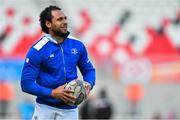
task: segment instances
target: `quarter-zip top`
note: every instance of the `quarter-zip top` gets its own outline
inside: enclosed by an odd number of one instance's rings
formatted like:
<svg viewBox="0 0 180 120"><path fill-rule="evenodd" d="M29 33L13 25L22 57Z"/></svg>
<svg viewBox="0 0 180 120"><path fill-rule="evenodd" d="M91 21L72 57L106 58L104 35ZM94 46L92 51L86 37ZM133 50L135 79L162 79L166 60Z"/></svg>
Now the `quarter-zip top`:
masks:
<svg viewBox="0 0 180 120"><path fill-rule="evenodd" d="M78 107L76 106L70 106L64 103L63 101L52 98L51 95L52 90L60 86L73 80L78 78L77 73L77 67L78 67L82 75L84 80L88 82L93 86L95 85L95 70L90 61L88 57L86 49L83 43L81 42L77 39L70 36L69 36L60 44L55 41L49 34L47 34L44 36L36 43L31 47L25 59L24 67L23 67L21 79L21 87L23 91L37 96L37 97L36 101L41 104L45 104L50 106L59 108L64 109L69 109Z"/></svg>

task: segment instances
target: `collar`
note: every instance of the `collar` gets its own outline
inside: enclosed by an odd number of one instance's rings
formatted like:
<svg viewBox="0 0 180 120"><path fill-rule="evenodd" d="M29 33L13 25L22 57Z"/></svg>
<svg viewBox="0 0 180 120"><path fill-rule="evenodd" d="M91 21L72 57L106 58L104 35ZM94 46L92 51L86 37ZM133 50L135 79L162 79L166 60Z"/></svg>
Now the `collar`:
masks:
<svg viewBox="0 0 180 120"><path fill-rule="evenodd" d="M45 37L48 39L52 42L56 44L58 44L58 42L53 38L52 37L50 34L45 34Z"/></svg>
<svg viewBox="0 0 180 120"><path fill-rule="evenodd" d="M45 36L45 37L51 41L52 42L56 44L58 44L58 43L51 35L46 33ZM68 33L65 37L65 39L68 38L69 34L69 31Z"/></svg>

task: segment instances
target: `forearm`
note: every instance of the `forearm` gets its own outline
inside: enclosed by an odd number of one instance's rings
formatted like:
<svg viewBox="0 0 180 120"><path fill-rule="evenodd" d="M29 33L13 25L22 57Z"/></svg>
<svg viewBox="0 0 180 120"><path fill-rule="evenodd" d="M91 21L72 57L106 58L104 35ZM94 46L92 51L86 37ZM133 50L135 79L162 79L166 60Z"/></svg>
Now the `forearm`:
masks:
<svg viewBox="0 0 180 120"><path fill-rule="evenodd" d="M37 96L49 96L47 97L51 96L52 90L52 89L41 86L34 82L29 80L23 80L21 81L21 85L22 91L23 91L30 94Z"/></svg>
<svg viewBox="0 0 180 120"><path fill-rule="evenodd" d="M93 69L87 72L85 73L87 74L83 74L83 77L84 81L88 82L91 86L91 90L95 84L95 78L96 80L95 75L95 70Z"/></svg>

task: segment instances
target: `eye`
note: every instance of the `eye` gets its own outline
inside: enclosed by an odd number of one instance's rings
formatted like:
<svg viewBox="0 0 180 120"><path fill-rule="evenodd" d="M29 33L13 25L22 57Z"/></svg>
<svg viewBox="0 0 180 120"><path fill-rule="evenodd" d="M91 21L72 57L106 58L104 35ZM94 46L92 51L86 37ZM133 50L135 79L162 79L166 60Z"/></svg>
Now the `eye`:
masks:
<svg viewBox="0 0 180 120"><path fill-rule="evenodd" d="M61 17L57 19L58 21L67 20L67 17Z"/></svg>
<svg viewBox="0 0 180 120"><path fill-rule="evenodd" d="M61 21L64 19L61 17L56 20Z"/></svg>

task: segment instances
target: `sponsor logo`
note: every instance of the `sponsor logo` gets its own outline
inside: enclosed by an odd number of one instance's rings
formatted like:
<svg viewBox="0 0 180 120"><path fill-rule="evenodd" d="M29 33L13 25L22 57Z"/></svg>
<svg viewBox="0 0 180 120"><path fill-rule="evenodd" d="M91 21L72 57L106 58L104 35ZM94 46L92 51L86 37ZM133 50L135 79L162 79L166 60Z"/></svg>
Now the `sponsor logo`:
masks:
<svg viewBox="0 0 180 120"><path fill-rule="evenodd" d="M29 63L29 58L26 58L25 62L26 60L26 63Z"/></svg>
<svg viewBox="0 0 180 120"><path fill-rule="evenodd" d="M54 54L52 54L48 57L53 58L54 56Z"/></svg>

